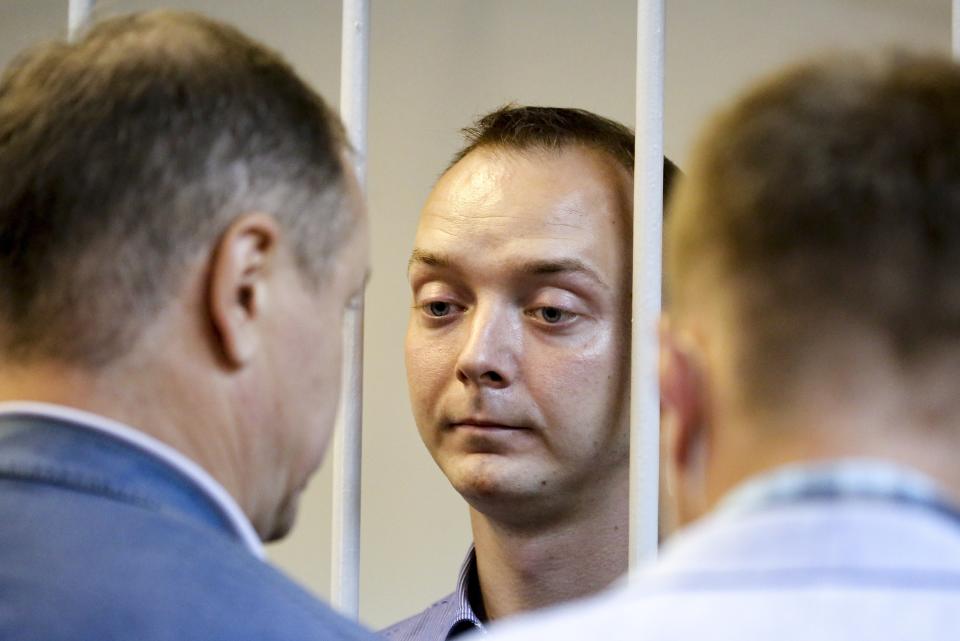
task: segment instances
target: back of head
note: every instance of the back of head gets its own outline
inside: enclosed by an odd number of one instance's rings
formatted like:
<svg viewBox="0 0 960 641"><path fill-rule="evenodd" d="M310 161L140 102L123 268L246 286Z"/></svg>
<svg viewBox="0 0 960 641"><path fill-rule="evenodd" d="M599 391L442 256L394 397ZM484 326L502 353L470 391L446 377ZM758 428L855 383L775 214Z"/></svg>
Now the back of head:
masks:
<svg viewBox="0 0 960 641"><path fill-rule="evenodd" d="M667 234L667 277L679 316L714 294L728 304L739 399L746 405L782 413L792 406L804 389L820 383L833 387L831 399L845 402L859 381L875 374L874 355L889 365L890 373L917 403L960 399L952 376L938 379L951 389L946 396L924 398L906 387L924 385L924 374L955 362L960 349L960 68L947 60L907 55L891 55L878 59L831 59L798 67L754 89L715 120L697 150L686 182L678 192Z"/></svg>
<svg viewBox="0 0 960 641"><path fill-rule="evenodd" d="M211 245L235 216L258 210L275 216L289 232L296 260L306 277L319 277L325 258L348 230L350 222L338 205L342 190L344 138L341 127L321 98L301 81L283 60L231 27L193 14L157 12L121 17L100 23L75 44L51 43L24 54L8 68L0 81L0 310L0 352L6 363L50 358L81 366L101 366L129 350L151 318L172 298L186 267L201 248Z"/></svg>

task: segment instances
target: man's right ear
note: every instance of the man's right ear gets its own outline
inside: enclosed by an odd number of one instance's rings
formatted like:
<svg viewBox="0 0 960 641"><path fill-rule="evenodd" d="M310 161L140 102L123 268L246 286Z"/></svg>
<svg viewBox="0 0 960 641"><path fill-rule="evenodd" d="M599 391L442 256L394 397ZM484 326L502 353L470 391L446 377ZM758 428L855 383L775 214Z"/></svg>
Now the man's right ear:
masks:
<svg viewBox="0 0 960 641"><path fill-rule="evenodd" d="M252 358L260 342L263 319L270 300L271 277L275 271L280 233L279 223L271 216L259 213L249 213L237 218L220 238L208 273L206 302L208 315L222 357L230 367L240 368Z"/></svg>
<svg viewBox="0 0 960 641"><path fill-rule="evenodd" d="M684 514L690 514L691 502L700 503L700 485L705 475L706 454L709 440L709 423L706 416L706 392L701 360L693 347L692 339L685 337L667 315L663 315L659 328L659 372L661 415L661 431L664 477L669 493L677 504L678 518L685 521Z"/></svg>

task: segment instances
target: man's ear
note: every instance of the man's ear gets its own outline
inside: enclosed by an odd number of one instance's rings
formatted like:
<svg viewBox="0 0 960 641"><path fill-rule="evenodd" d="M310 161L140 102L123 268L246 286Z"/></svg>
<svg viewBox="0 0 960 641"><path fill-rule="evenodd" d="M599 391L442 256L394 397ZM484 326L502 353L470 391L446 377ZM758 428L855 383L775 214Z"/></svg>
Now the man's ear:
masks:
<svg viewBox="0 0 960 641"><path fill-rule="evenodd" d="M269 278L275 266L279 244L280 230L278 222L271 216L259 212L239 216L227 229L218 242L208 276L207 311L221 355L229 366L237 368L247 363L256 352L260 339L260 322L268 303Z"/></svg>
<svg viewBox="0 0 960 641"><path fill-rule="evenodd" d="M668 491L677 501L685 498L677 495L688 493L689 487L685 479L702 477L704 458L709 437L706 410L707 393L702 363L692 346L692 340L685 340L671 322L669 316L663 315L659 326L660 348L659 377L662 419L661 432L664 475Z"/></svg>

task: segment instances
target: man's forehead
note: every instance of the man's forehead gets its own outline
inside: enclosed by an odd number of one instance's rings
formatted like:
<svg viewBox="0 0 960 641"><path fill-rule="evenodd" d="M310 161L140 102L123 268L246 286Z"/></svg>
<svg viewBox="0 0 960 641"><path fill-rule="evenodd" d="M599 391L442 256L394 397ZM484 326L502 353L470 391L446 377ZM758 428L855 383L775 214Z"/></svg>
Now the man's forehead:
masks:
<svg viewBox="0 0 960 641"><path fill-rule="evenodd" d="M423 268L451 267L466 273L479 270L491 274L592 273L607 282L620 270L629 231L629 188L610 169L606 158L592 150L576 149L535 153L480 149L470 153L449 171L438 183L424 207L416 235L415 250L410 264ZM591 269L570 269L574 262Z"/></svg>
<svg viewBox="0 0 960 641"><path fill-rule="evenodd" d="M439 198L456 198L498 195L508 188L532 182L537 186L548 185L555 191L564 187L592 185L601 189L615 189L619 173L623 169L604 152L581 146L571 146L558 149L519 149L499 147L481 147L470 152L443 174L436 184L433 195Z"/></svg>
<svg viewBox="0 0 960 641"><path fill-rule="evenodd" d="M442 199L481 197L497 193L501 184L509 178L509 174L515 170L518 158L509 152L496 152L484 148L475 150L468 154L444 173L437 182L431 196Z"/></svg>
<svg viewBox="0 0 960 641"><path fill-rule="evenodd" d="M515 198L506 197L486 202L440 201L431 201L423 210L418 228L418 237L437 235L459 241L471 239L481 243L484 238L497 242L525 237L535 240L561 239L586 234L597 228L598 218L609 217L608 209L596 201L578 193L562 193L546 198L518 194Z"/></svg>
<svg viewBox="0 0 960 641"><path fill-rule="evenodd" d="M621 187L599 159L588 150L530 152L510 151L488 151L481 149L470 153L442 177L428 199L421 216L420 231L435 229L463 232L485 233L509 230L511 234L562 234L564 229L581 233L585 228L596 229L601 222L619 223L623 220Z"/></svg>

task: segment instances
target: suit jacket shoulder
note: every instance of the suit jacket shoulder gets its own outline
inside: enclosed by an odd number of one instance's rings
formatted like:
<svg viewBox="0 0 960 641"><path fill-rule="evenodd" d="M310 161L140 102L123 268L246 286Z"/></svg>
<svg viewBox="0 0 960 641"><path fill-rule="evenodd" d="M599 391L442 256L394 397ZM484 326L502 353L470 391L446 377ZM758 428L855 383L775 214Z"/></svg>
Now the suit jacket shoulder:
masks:
<svg viewBox="0 0 960 641"><path fill-rule="evenodd" d="M199 514L195 497L182 501L158 499L182 492L182 479L167 479L160 468L119 444L86 443L88 436L60 435L42 425L31 433L20 433L14 442L0 438L0 593L4 594L0 608L0 638L37 641L135 639L139 641L262 640L368 640L374 637L320 603L276 569L252 555L236 538L223 530L217 517ZM162 491L152 493L116 480L135 470L140 481L148 475L150 487L165 484Z"/></svg>

